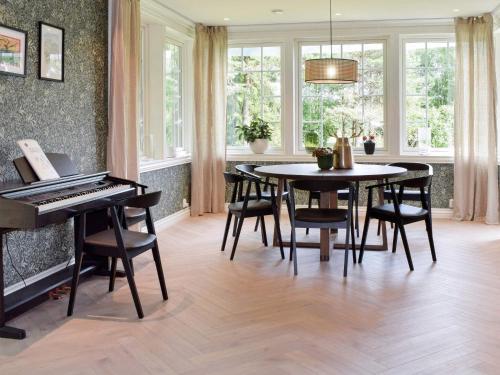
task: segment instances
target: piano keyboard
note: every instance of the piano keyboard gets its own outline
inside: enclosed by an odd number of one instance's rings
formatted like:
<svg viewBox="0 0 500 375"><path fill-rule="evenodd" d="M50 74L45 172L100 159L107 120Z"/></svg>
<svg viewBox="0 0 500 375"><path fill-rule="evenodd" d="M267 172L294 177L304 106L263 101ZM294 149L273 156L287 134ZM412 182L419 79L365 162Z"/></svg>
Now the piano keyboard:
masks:
<svg viewBox="0 0 500 375"><path fill-rule="evenodd" d="M38 208L38 212L41 213L49 212L54 210L84 203L98 199L108 197L127 191L136 189L129 184L115 184L111 185L105 185L89 190L82 191L72 194L39 201L34 203Z"/></svg>

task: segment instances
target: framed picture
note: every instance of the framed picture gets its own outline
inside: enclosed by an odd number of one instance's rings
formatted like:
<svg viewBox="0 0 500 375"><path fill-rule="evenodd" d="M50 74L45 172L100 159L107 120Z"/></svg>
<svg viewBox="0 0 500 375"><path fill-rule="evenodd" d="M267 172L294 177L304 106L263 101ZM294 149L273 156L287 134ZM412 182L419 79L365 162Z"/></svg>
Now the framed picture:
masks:
<svg viewBox="0 0 500 375"><path fill-rule="evenodd" d="M27 32L0 24L0 74L12 75L24 77L26 76L26 65L27 43Z"/></svg>
<svg viewBox="0 0 500 375"><path fill-rule="evenodd" d="M43 22L39 22L39 79L62 82L64 81L64 29Z"/></svg>

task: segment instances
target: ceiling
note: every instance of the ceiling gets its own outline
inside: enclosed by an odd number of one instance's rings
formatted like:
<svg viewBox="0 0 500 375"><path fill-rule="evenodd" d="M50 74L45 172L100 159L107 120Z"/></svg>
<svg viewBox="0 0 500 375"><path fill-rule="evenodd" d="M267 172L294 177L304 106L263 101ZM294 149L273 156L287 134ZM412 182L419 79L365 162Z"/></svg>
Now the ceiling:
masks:
<svg viewBox="0 0 500 375"><path fill-rule="evenodd" d="M169 8L195 22L199 22L211 25L242 25L311 22L328 21L329 0L156 0ZM384 20L444 18L478 15L490 11L500 4L500 0L342 0L333 0L333 9L334 19L340 21L365 20ZM271 13L272 9L281 9L285 12L280 15ZM338 12L342 15L334 15Z"/></svg>

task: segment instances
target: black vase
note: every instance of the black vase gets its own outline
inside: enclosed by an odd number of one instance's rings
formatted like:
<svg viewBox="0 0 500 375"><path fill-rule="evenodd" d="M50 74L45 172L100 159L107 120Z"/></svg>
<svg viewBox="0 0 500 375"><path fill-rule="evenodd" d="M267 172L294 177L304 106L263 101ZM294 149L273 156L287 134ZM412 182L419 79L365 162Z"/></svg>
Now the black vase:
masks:
<svg viewBox="0 0 500 375"><path fill-rule="evenodd" d="M364 148L365 152L367 155L371 155L374 154L375 150L376 143L370 139L364 142Z"/></svg>

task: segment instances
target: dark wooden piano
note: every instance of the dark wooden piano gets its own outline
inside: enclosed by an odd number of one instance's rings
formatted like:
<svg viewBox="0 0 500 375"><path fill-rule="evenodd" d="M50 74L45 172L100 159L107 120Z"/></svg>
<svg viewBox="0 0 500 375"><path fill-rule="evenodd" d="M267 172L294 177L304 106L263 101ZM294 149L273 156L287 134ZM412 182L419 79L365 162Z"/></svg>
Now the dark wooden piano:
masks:
<svg viewBox="0 0 500 375"><path fill-rule="evenodd" d="M48 277L4 297L3 240L6 233L13 231L39 228L52 224L61 223L74 217L75 234L79 232L80 216L84 211L88 214L86 229L88 235L104 229L108 224L107 209L119 200L136 195L141 185L135 182L110 176L109 172L86 174L79 174L67 156L63 154L46 154L61 178L47 181L39 181L24 157L16 159L14 163L23 181L19 182L0 184L0 338L22 339L27 335L23 329L6 326L6 321L46 299L49 291L71 280L71 268ZM87 259L81 272L86 275L96 272L105 272L107 268L107 259Z"/></svg>

